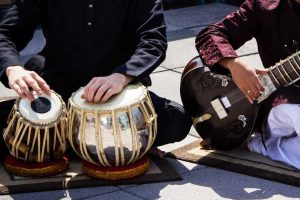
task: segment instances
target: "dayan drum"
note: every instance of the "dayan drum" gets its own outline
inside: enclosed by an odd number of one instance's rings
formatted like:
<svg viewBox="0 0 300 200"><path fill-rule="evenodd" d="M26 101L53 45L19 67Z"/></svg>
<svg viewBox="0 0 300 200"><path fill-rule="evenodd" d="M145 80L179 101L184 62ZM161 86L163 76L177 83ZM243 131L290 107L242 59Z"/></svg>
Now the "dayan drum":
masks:
<svg viewBox="0 0 300 200"><path fill-rule="evenodd" d="M8 125L4 132L3 136L11 155L6 158L5 162L5 166L8 172L19 175L26 176L40 176L56 174L68 168L68 161L64 156L66 149L67 114L65 104L59 95L53 92L52 91L51 96L43 95L39 96L32 102L27 99L17 99L8 118Z"/></svg>
<svg viewBox="0 0 300 200"><path fill-rule="evenodd" d="M149 163L148 159L143 157L152 145L155 139L157 132L157 117L153 105L146 88L140 84L133 84L125 87L122 92L114 96L106 102L97 104L90 103L80 97L84 94L84 89L82 88L75 92L69 100L69 126L68 137L71 145L77 154L85 160L82 165L82 169L86 174L94 177L112 180L130 178L142 174L148 169Z"/></svg>

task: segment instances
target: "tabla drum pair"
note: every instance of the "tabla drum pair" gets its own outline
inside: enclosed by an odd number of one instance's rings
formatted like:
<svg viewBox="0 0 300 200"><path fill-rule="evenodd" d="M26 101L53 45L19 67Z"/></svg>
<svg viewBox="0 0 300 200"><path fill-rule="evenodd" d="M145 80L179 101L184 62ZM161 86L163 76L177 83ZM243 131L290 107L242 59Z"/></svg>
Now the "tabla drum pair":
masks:
<svg viewBox="0 0 300 200"><path fill-rule="evenodd" d="M122 92L114 96L104 103L96 104L92 104L81 98L82 94L84 93L84 89L82 88L75 92L69 100L69 111L68 115L69 123L68 139L73 149L84 161L82 164L82 169L84 173L90 176L98 178L112 180L132 178L145 172L149 166L149 160L144 156L154 142L157 132L157 117L153 105L146 88L140 84L133 84L125 87Z"/></svg>
<svg viewBox="0 0 300 200"><path fill-rule="evenodd" d="M64 154L66 150L66 135L68 135L69 142L76 153L83 158L82 169L88 175L98 178L113 180L130 178L144 173L149 167L149 160L144 156L152 145L155 139L157 131L157 117L147 90L142 84L127 85L123 91L106 102L102 104L92 104L81 98L84 89L79 89L69 100L69 105L68 116L65 105L60 96L53 92L50 97L43 95L32 102L26 99L17 99L8 120L8 125L4 133L4 138L11 154L5 161L5 165L8 172L23 176L43 176L58 173L68 168L68 161Z"/></svg>
<svg viewBox="0 0 300 200"><path fill-rule="evenodd" d="M27 99L17 99L8 118L8 125L3 134L4 139L10 152L10 156L6 158L4 163L7 170L10 173L22 176L40 176L53 175L62 172L68 168L68 160L64 155L66 148L67 115L67 112L65 104L59 95L54 92L52 92L50 96L44 95L36 96L34 101L30 101Z"/></svg>

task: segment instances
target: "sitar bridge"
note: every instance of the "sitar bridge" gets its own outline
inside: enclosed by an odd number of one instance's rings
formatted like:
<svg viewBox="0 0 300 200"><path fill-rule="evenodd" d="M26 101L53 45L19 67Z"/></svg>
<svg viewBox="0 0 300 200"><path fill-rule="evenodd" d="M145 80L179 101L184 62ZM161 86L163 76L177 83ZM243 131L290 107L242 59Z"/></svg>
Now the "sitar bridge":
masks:
<svg viewBox="0 0 300 200"><path fill-rule="evenodd" d="M217 114L220 119L222 119L228 116L228 114L225 108L219 98L216 99L212 101L211 100L211 104L213 108Z"/></svg>

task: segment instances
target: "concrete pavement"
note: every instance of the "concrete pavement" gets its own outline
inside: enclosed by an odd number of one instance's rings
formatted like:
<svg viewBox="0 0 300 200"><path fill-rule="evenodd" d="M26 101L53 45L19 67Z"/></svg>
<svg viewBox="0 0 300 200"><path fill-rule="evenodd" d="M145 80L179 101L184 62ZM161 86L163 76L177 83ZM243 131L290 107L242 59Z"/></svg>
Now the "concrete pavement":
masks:
<svg viewBox="0 0 300 200"><path fill-rule="evenodd" d="M49 200L54 199L99 199L103 200L108 199L126 199L130 200L139 199L183 199L187 200L202 199L208 200L231 199L300 199L300 188L269 181L209 167L172 159L168 159L172 165L183 177L182 181L171 182L140 185L116 186L75 189L23 194L0 196L0 199L45 199ZM215 22L221 19L230 12L238 8L220 3L166 11L166 21L168 26L169 48L167 52L167 58L155 72L151 75L153 82L153 86L149 89L160 95L181 103L179 91L180 79L183 68L188 61L197 54L194 46L195 34L208 24ZM238 54L246 61L254 66L258 67L262 66L257 54L257 49L254 39L238 50ZM161 149L168 152L198 139L198 135L193 128L189 136L181 142L163 146ZM21 53L26 58L40 49L44 41L38 31L32 43L30 48Z"/></svg>

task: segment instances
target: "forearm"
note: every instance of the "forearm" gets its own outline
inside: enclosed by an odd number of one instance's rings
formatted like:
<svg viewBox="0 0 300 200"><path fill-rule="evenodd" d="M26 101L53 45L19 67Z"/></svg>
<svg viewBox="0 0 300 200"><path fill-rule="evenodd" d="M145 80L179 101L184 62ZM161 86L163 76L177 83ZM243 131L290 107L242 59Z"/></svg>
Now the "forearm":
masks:
<svg viewBox="0 0 300 200"><path fill-rule="evenodd" d="M219 64L223 67L229 70L230 71L231 71L235 68L239 67L239 66L243 65L243 62L238 58L225 58L221 59L218 63Z"/></svg>
<svg viewBox="0 0 300 200"><path fill-rule="evenodd" d="M12 66L21 65L21 63L18 52L16 42L16 32L18 25L17 26L18 20L18 12L17 5L15 4L11 6L7 12L8 13L5 18L4 18L0 24L0 78L5 72L7 67Z"/></svg>
<svg viewBox="0 0 300 200"><path fill-rule="evenodd" d="M139 79L147 76L164 61L167 47L166 28L164 20L164 16L162 8L161 1L157 0L137 0L136 10L134 19L135 29L136 34L135 38L136 48L130 59L125 63L119 66L115 71L115 72L128 75L134 77L135 79Z"/></svg>
<svg viewBox="0 0 300 200"><path fill-rule="evenodd" d="M2 52L0 49L0 77L4 75L5 75L5 73L7 69L8 68L14 66L21 66L22 64L22 63L18 54L17 53L14 55L9 55L8 57L7 53L9 52Z"/></svg>
<svg viewBox="0 0 300 200"><path fill-rule="evenodd" d="M11 5L4 18L0 24L0 78L5 72L8 66L18 66L22 65L20 58L19 51L23 49L31 39L33 35L35 29L40 22L40 11L36 1L32 0L23 1L17 0Z"/></svg>

